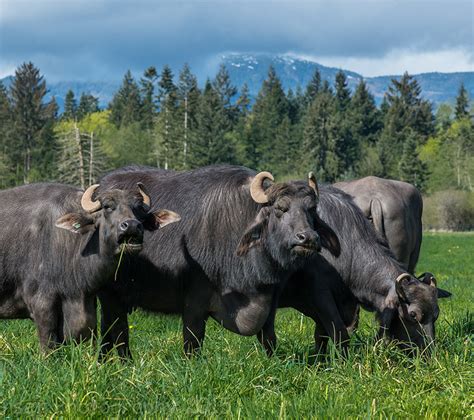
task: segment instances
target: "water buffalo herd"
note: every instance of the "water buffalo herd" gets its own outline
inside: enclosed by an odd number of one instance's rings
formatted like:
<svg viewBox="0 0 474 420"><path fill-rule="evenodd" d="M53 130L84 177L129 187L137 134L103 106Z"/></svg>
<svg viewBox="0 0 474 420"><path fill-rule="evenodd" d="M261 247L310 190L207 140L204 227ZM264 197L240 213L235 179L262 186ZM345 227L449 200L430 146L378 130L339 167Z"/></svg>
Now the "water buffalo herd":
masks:
<svg viewBox="0 0 474 420"><path fill-rule="evenodd" d="M256 335L270 356L276 347L275 318L277 308L292 307L314 320L316 351L324 354L329 338L346 351L351 332L357 327L360 307L374 312L380 327L378 337L396 341L401 348L431 349L435 338L435 323L439 314L438 299L451 294L437 287L435 277L430 273L414 276L420 249L422 202L420 193L409 184L372 177L320 187L312 174L302 181L275 182L270 172L256 172L244 167L220 165L179 172L143 167L128 167L112 171L84 192L75 187L50 183L32 184L0 191L0 318L31 318L36 324L41 348L46 351L66 341L78 341L89 338L97 329L97 297L101 305L101 355L105 356L115 347L121 357L130 359L128 315L135 308L161 313L180 314L182 319L184 352L189 355L199 351L204 339L207 318L211 317L228 330L244 336Z"/></svg>

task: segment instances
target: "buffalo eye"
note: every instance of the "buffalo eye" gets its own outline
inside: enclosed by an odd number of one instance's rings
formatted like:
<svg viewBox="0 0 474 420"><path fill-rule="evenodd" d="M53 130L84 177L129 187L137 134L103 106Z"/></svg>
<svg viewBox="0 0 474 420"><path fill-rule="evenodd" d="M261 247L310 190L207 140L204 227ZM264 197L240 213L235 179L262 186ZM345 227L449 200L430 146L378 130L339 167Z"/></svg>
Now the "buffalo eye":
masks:
<svg viewBox="0 0 474 420"><path fill-rule="evenodd" d="M416 312L412 311L409 312L410 317L413 317L411 318L416 319Z"/></svg>
<svg viewBox="0 0 474 420"><path fill-rule="evenodd" d="M105 203L103 206L104 211L108 212L106 213L111 213L114 209L112 205L109 203Z"/></svg>
<svg viewBox="0 0 474 420"><path fill-rule="evenodd" d="M282 217L284 212L281 210L277 208L276 208L274 212L276 217L278 218Z"/></svg>

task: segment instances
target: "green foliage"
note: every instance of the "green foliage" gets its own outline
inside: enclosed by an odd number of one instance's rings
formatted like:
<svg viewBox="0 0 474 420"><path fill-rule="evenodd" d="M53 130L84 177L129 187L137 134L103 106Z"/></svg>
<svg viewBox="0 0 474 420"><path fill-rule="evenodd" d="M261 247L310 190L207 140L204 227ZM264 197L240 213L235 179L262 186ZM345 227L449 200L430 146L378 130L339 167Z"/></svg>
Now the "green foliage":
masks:
<svg viewBox="0 0 474 420"><path fill-rule="evenodd" d="M420 148L420 157L427 167L431 174L427 182L427 191L430 192L452 188L463 189L473 191L474 167L474 128L472 124L468 119L454 121L446 130L441 130L438 135L429 139L426 144Z"/></svg>
<svg viewBox="0 0 474 420"><path fill-rule="evenodd" d="M111 120L117 127L125 126L141 121L141 116L142 106L140 92L139 88L130 71L127 71L124 77L122 84L109 106L111 112L110 116Z"/></svg>
<svg viewBox="0 0 474 420"><path fill-rule="evenodd" d="M142 112L141 116L142 120L142 124L145 128L152 129L154 119L156 115L156 111L157 105L155 101L155 86L158 75L157 71L155 67L151 66L145 70L144 74L140 81L140 87L142 98Z"/></svg>
<svg viewBox="0 0 474 420"><path fill-rule="evenodd" d="M16 71L14 80L11 89L11 113L13 129L11 143L8 148L8 152L11 162L17 165L16 178L14 182L18 183L22 181L26 183L43 179L47 179L52 175L51 166L54 159L54 150L55 146L52 127L52 123L55 118L57 107L54 101L47 104L43 102L47 92L46 83L32 62L22 64Z"/></svg>
<svg viewBox="0 0 474 420"><path fill-rule="evenodd" d="M74 92L72 90L68 90L68 91L65 97L64 107L64 111L62 115L62 119L67 120L75 120L77 116L77 102L75 98Z"/></svg>
<svg viewBox="0 0 474 420"><path fill-rule="evenodd" d="M233 163L235 159L235 152L231 136L225 136L230 130L230 122L222 97L209 80L206 83L203 93L200 99L197 126L194 139L190 147L190 155L189 159L192 167L206 166L206 165L222 163Z"/></svg>
<svg viewBox="0 0 474 420"><path fill-rule="evenodd" d="M318 69L316 69L311 79L306 88L304 99L305 99L306 106L310 106L319 92L321 88L321 75Z"/></svg>
<svg viewBox="0 0 474 420"><path fill-rule="evenodd" d="M91 113L98 112L99 110L98 102L98 98L97 98L90 94L82 93L80 97L79 104L77 108L76 115L77 120L81 120Z"/></svg>
<svg viewBox="0 0 474 420"><path fill-rule="evenodd" d="M270 168L272 171L277 164L274 152L278 153L287 145L279 143L284 137L281 136L277 138L277 133L279 128L288 112L288 101L282 88L281 83L273 67L270 66L267 77L264 81L253 108L249 137L250 145L248 149L255 154L248 156L248 160L254 168L261 169Z"/></svg>
<svg viewBox="0 0 474 420"><path fill-rule="evenodd" d="M417 135L412 130L407 136L403 146L403 151L399 165L399 179L406 182L410 183L422 191L424 190L427 174L427 166L418 158L417 145L419 142Z"/></svg>
<svg viewBox="0 0 474 420"><path fill-rule="evenodd" d="M439 286L452 292L454 297L440 301L440 316L437 322L437 340L434 354L430 357L417 356L410 358L391 346L375 340L376 329L373 314L363 311L358 331L352 339L349 356L345 361L333 348L327 360L312 357L314 322L293 310L278 310L276 325L279 343L275 357L268 358L254 337L242 337L227 331L212 321L208 321L205 344L201 355L189 360L182 354L181 323L177 317L151 314L139 311L132 313L130 334L134 361L124 364L117 357L103 364L97 363L97 347L89 342L79 345L68 345L47 356L42 356L39 351L34 325L30 320L3 321L0 342L0 418L48 417L78 418L85 417L142 418L153 417L188 418L275 418L279 417L300 418L419 418L472 418L473 361L472 336L474 322L472 289L474 234L425 234L418 270L435 272Z"/></svg>
<svg viewBox="0 0 474 420"><path fill-rule="evenodd" d="M163 168L182 170L203 165L221 163L241 164L259 170L269 170L280 179L307 174L312 169L320 180L328 182L371 175L403 179L414 183L428 193L451 188L472 191L473 163L473 128L470 119L465 90L461 85L457 103L457 117L453 120L453 110L445 103L438 108L435 120L429 102L421 99L421 89L416 80L407 74L392 82L379 110L363 79L351 94L345 74L340 71L334 81L334 91L328 80L322 81L320 73L316 70L309 85L285 92L274 69L270 67L257 98L251 98L245 84L238 93L225 67L221 66L213 80L206 83L202 93L189 66L185 63L176 80L170 67L165 65L159 74L155 67L148 67L137 84L130 71L124 75L123 82L110 104L108 113L98 111L98 99L88 93L81 93L78 105L72 91L68 91L61 121L77 122L82 137L93 135L98 165L91 177L85 175L84 183L106 170L130 163L141 163ZM46 105L43 100L47 86L36 68L30 63L18 69L20 76L10 91L0 85L0 188L35 180L65 179L59 170L65 157L63 127L56 120L57 106L54 101ZM32 100L19 99L29 97L26 93L18 95L20 85ZM75 138L70 127L70 143ZM104 121L106 115L112 124Z"/></svg>
<svg viewBox="0 0 474 420"><path fill-rule="evenodd" d="M399 160L403 152L404 145L408 137L416 135L418 145L422 144L427 140L428 136L434 133L434 119L431 108L431 104L428 101L421 99L421 89L417 81L406 72L399 81L392 79L392 83L386 95L387 101L387 106L384 121L384 128L381 135L380 147L381 161L384 168L384 174L393 178L398 178L398 166Z"/></svg>
<svg viewBox="0 0 474 420"><path fill-rule="evenodd" d="M303 141L304 163L308 169L313 171L320 180L327 182L331 182L335 181L339 173L339 160L337 154L337 148L336 127L337 121L335 115L335 101L330 90L324 89L316 97L305 116L303 134Z"/></svg>
<svg viewBox="0 0 474 420"><path fill-rule="evenodd" d="M423 225L425 229L448 230L461 231L470 230L474 230L474 192L449 190L439 191L428 197L424 197Z"/></svg>
<svg viewBox="0 0 474 420"><path fill-rule="evenodd" d="M456 119L459 120L465 119L469 118L469 99L467 91L463 83L461 83L458 95L456 99L455 114Z"/></svg>

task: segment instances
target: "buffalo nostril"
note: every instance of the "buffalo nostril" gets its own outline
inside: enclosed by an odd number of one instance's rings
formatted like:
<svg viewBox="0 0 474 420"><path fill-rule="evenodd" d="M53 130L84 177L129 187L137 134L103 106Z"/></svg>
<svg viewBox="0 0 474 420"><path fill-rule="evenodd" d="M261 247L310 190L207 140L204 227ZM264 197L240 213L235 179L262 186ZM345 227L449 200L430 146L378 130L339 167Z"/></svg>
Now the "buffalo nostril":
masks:
<svg viewBox="0 0 474 420"><path fill-rule="evenodd" d="M129 223L125 221L120 224L120 229L124 231L126 231L129 225Z"/></svg>
<svg viewBox="0 0 474 420"><path fill-rule="evenodd" d="M307 239L305 234L303 233L296 233L296 238L301 242L305 242L306 240Z"/></svg>

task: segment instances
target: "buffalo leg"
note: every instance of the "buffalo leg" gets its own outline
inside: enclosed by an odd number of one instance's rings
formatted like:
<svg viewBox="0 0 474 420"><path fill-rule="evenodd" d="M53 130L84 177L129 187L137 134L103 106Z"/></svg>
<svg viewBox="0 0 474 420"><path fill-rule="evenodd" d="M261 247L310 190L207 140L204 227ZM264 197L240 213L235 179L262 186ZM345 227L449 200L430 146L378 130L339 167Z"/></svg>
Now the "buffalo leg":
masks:
<svg viewBox="0 0 474 420"><path fill-rule="evenodd" d="M89 297L82 297L75 299L70 299L62 301L63 319L64 338L78 342L90 339L92 335L95 331L97 326L97 317L95 301L95 297Z"/></svg>
<svg viewBox="0 0 474 420"><path fill-rule="evenodd" d="M102 290L98 295L101 306L101 344L100 357L103 358L116 346L119 357L123 359L131 359L132 357L129 346L129 330L127 314L125 307L121 302L117 294L110 290Z"/></svg>
<svg viewBox="0 0 474 420"><path fill-rule="evenodd" d="M341 317L331 291L320 291L320 293L315 294L315 309L317 316L321 321L322 327L325 331L327 336L331 338L337 346L340 346L343 352L347 352L347 350L349 339L349 335L346 326ZM321 337L321 328L317 333Z"/></svg>
<svg viewBox="0 0 474 420"><path fill-rule="evenodd" d="M257 337L260 342L264 348L268 356L271 357L273 354L277 344L277 339L275 331L275 321L277 305L277 302L274 301L271 309L267 319L263 326L261 331L258 332Z"/></svg>
<svg viewBox="0 0 474 420"><path fill-rule="evenodd" d="M188 357L199 352L204 340L207 314L200 313L189 308L185 308L182 318L183 322L183 334L184 352Z"/></svg>
<svg viewBox="0 0 474 420"><path fill-rule="evenodd" d="M40 345L43 352L47 352L55 347L63 341L62 334L59 333L58 328L58 321L61 315L57 304L56 299L42 297L38 297L30 306L30 311L35 322L37 328Z"/></svg>
<svg viewBox="0 0 474 420"><path fill-rule="evenodd" d="M327 347L329 339L328 333L326 332L322 326L318 323L316 323L314 336L315 342L316 353L319 354L325 354L327 351Z"/></svg>

